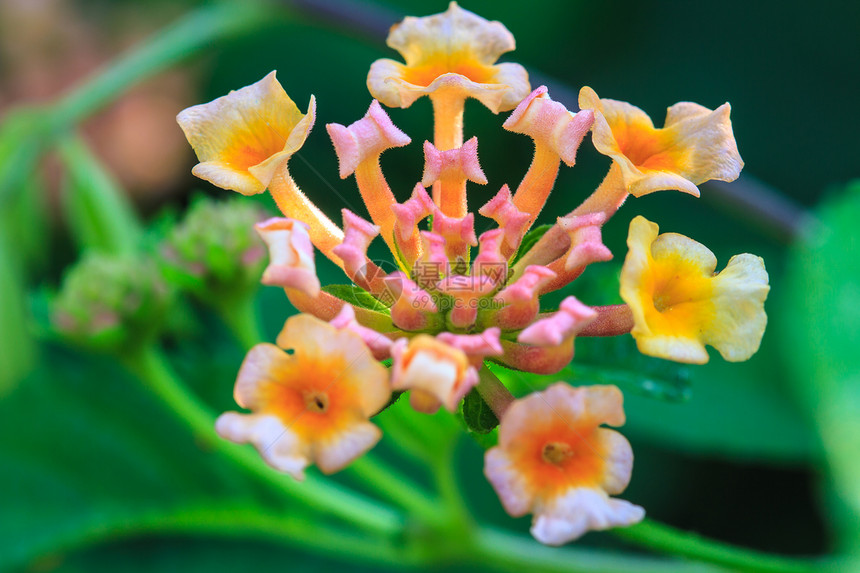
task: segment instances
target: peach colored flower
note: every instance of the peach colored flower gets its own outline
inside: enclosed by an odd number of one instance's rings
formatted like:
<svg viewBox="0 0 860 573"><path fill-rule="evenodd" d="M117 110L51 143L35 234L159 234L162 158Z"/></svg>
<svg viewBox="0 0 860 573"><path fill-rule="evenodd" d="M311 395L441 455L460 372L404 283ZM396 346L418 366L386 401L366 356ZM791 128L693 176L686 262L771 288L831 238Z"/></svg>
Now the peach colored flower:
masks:
<svg viewBox="0 0 860 573"><path fill-rule="evenodd" d="M631 478L633 455L629 442L618 432L600 426L604 424L619 426L625 422L622 393L614 386L571 387L564 383L557 383L544 391L535 393L513 403L502 417L499 429L499 445L487 451L485 458L485 474L497 492L507 512L516 517L530 513L534 514L531 532L538 541L550 545L559 545L578 538L587 531L631 525L645 517L642 507L609 496L623 492Z"/></svg>
<svg viewBox="0 0 860 573"><path fill-rule="evenodd" d="M304 469L313 462L326 474L338 471L376 444L381 436L381 431L367 420L388 402L390 395L387 369L374 359L361 337L350 329L339 329L312 316L303 314L290 317L277 340L278 345L258 344L250 350L239 371L234 394L239 405L250 410L250 414L227 412L217 419L216 430L223 438L239 443L252 443L269 465L300 480L304 478ZM292 349L292 355L280 349Z"/></svg>

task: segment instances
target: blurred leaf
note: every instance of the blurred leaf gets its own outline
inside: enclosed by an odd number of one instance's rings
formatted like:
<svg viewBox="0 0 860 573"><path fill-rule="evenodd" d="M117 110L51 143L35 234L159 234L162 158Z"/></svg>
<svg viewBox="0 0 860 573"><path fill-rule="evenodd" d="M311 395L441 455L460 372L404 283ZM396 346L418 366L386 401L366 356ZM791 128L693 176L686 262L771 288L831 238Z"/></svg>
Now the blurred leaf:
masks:
<svg viewBox="0 0 860 573"><path fill-rule="evenodd" d="M36 349L32 334L28 331L28 317L25 304L25 286L19 259L12 256L12 245L4 232L0 231L0 349L0 396L11 390L15 385L31 368L35 359Z"/></svg>
<svg viewBox="0 0 860 573"><path fill-rule="evenodd" d="M850 185L839 196L824 205L819 211L820 227L814 229L794 248L787 278L788 299L783 311L786 323L780 332L785 333L783 355L791 362L796 387L818 427L829 465L834 489L842 506L838 515L846 551L860 557L860 432L860 275L860 242L857 237L857 222L860 218L860 179Z"/></svg>
<svg viewBox="0 0 860 573"><path fill-rule="evenodd" d="M158 532L159 514L181 514L185 508L213 507L217 504L234 508L275 507L252 483L197 446L186 428L136 381L131 379L110 362L76 357L60 347L48 347L46 354L52 358L0 403L0 504L0 570L26 565L39 557L122 535L120 531L137 527L150 532Z"/></svg>
<svg viewBox="0 0 860 573"><path fill-rule="evenodd" d="M68 177L68 185L63 194L63 205L68 224L79 246L83 248L91 248L111 253L126 253L134 251L141 243L143 227L129 200L85 143L79 137L67 137L60 142L58 149Z"/></svg>
<svg viewBox="0 0 860 573"><path fill-rule="evenodd" d="M41 137L43 111L32 109L18 109L8 113L0 127L0 205L4 211L17 193L21 192L23 184L34 170L42 150Z"/></svg>
<svg viewBox="0 0 860 573"><path fill-rule="evenodd" d="M530 230L524 237L513 261L511 264L513 265L523 257L552 226L551 224L544 224Z"/></svg>
<svg viewBox="0 0 860 573"><path fill-rule="evenodd" d="M343 300L355 306L387 314L391 311L381 302L375 298L368 292L355 285L335 285L326 285L322 287L323 291Z"/></svg>
<svg viewBox="0 0 860 573"><path fill-rule="evenodd" d="M489 406L480 395L475 387L466 395L462 404L462 411L464 420L469 430L481 434L487 434L497 427L500 422Z"/></svg>
<svg viewBox="0 0 860 573"><path fill-rule="evenodd" d="M576 340L576 354L573 362L558 375L569 381L582 384L614 384L627 391L631 391L643 396L673 402L681 402L689 400L692 394L690 368L685 365L644 355L639 352L632 337L626 336L580 338Z"/></svg>

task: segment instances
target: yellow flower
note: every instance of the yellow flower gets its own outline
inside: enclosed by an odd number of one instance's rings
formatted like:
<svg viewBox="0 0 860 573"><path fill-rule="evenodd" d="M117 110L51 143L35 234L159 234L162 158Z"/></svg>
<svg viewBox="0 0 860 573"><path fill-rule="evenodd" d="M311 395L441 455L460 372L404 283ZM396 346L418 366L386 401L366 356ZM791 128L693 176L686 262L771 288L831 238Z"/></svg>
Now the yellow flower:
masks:
<svg viewBox="0 0 860 573"><path fill-rule="evenodd" d="M289 318L277 341L280 347L294 350L291 355L272 344L259 344L250 350L238 374L234 394L239 405L252 411L249 415L228 411L217 419L216 430L223 438L239 443L253 443L268 464L301 480L306 466L313 462L325 473L338 471L374 445L381 437L381 431L367 420L386 404L390 397L387 369L375 360L359 335L349 329L340 330L309 315L297 315Z"/></svg>
<svg viewBox="0 0 860 573"><path fill-rule="evenodd" d="M559 545L578 538L588 530L599 530L634 524L644 517L644 509L626 501L609 497L622 492L627 487L632 473L633 453L629 443L619 432L600 426L604 424L619 426L624 424L623 396L616 386L594 386L575 388L558 382L543 392L537 392L513 403L502 417L499 428L499 445L487 451L485 458L485 474L498 494L506 510L515 518L532 512L534 516L531 532L538 541L551 545Z"/></svg>
<svg viewBox="0 0 860 573"><path fill-rule="evenodd" d="M621 295L632 311L634 322L632 332L641 353L682 362L705 363L709 359L704 344L714 346L727 361L742 361L748 359L758 350L767 322L764 305L769 290L767 273L762 258L748 254L733 256L725 269L718 274L714 274L717 264L714 254L703 245L679 234L669 233L658 235L659 227L640 216L632 220L627 243L629 250L621 273Z"/></svg>
<svg viewBox="0 0 860 573"><path fill-rule="evenodd" d="M515 48L515 41L510 32L500 22L491 22L459 7L455 2L451 2L446 12L422 18L408 17L402 22L392 27L386 43L404 57L405 65L389 59L376 60L371 67L367 81L368 89L373 96L389 107L408 107L418 98L438 91L451 92L463 96L476 98L495 113L512 109L530 92L527 72L522 66L512 63L494 64L500 55Z"/></svg>
<svg viewBox="0 0 860 573"><path fill-rule="evenodd" d="M177 116L177 120L201 162L193 168L193 174L219 187L250 195L264 192L278 169L304 144L315 118L315 98L311 96L307 114L302 114L278 82L273 71L261 80L210 102L185 109Z"/></svg>
<svg viewBox="0 0 860 573"><path fill-rule="evenodd" d="M695 103L685 102L678 103L668 108L664 128L655 128L649 116L640 109L628 103L609 99L600 99L590 87L582 87L579 97L579 107L595 111L592 141L599 152L612 158L620 167L626 191L637 197L659 190L673 189L699 196L697 185L709 180L733 181L738 177L743 166L732 131L730 117L730 105L727 103L712 111Z"/></svg>

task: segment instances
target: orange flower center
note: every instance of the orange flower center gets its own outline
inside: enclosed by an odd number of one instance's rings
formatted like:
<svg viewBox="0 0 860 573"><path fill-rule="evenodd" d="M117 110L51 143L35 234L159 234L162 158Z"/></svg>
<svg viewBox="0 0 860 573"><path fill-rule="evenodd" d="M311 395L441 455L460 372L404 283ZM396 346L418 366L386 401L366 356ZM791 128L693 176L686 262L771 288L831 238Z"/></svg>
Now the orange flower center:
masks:
<svg viewBox="0 0 860 573"><path fill-rule="evenodd" d="M453 73L461 75L476 83L491 83L495 75L493 68L482 64L467 54L457 54L440 53L429 55L420 64L406 67L402 76L403 80L414 85L425 87L429 85L440 76L447 73Z"/></svg>
<svg viewBox="0 0 860 573"><path fill-rule="evenodd" d="M530 489L540 495L549 497L557 495L572 487L589 487L600 483L605 467L605 453L596 436L595 427L570 426L563 421L559 420L541 424L523 436L513 446L511 450L512 459L528 483Z"/></svg>

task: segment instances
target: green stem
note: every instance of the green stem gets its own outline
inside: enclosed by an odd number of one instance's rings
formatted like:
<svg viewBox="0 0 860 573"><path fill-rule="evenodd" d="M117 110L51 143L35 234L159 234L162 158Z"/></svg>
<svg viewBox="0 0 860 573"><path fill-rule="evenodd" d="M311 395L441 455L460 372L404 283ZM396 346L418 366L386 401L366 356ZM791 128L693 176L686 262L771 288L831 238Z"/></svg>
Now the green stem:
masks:
<svg viewBox="0 0 860 573"><path fill-rule="evenodd" d="M668 573L725 573L725 569L702 563L675 561L638 555L627 555L615 552L608 554L604 551L575 547L556 548L544 546L522 536L492 528L481 528L474 534L474 546L471 558L483 567L489 566L496 570L517 573L528 571L537 573Z"/></svg>
<svg viewBox="0 0 860 573"><path fill-rule="evenodd" d="M374 457L369 453L351 463L347 470L373 489L377 494L386 498L414 515L424 522L430 524L440 521L440 509L437 502L427 495L423 488Z"/></svg>
<svg viewBox="0 0 860 573"><path fill-rule="evenodd" d="M311 476L301 483L280 474L270 468L250 449L228 442L217 437L213 430L215 419L205 406L193 398L179 382L163 355L153 348L147 348L125 360L130 370L139 376L182 419L186 421L198 441L213 449L272 487L309 507L338 517L346 521L378 534L391 535L400 533L402 526L402 517L389 508L357 494L327 483Z"/></svg>
<svg viewBox="0 0 860 573"><path fill-rule="evenodd" d="M60 536L51 538L43 544L35 543L12 559L23 565L41 555L73 551L102 543L145 536L184 535L239 539L264 540L294 548L313 551L323 555L354 563L356 559L387 566L400 566L417 562L418 555L410 552L399 543L382 539L376 536L358 535L336 529L317 520L290 515L270 515L248 507L206 507L187 507L169 510L147 511L137 515L122 515L107 523L102 515L90 523L85 523Z"/></svg>
<svg viewBox="0 0 860 573"><path fill-rule="evenodd" d="M615 529L611 532L622 538L652 550L681 556L751 572L772 573L812 573L822 571L822 564L811 561L787 558L738 547L729 544L707 539L695 533L683 531L651 520L646 520L632 527Z"/></svg>
<svg viewBox="0 0 860 573"><path fill-rule="evenodd" d="M216 305L216 311L240 344L247 350L264 340L262 329L257 311L253 293L250 293L233 301Z"/></svg>
<svg viewBox="0 0 860 573"><path fill-rule="evenodd" d="M160 32L133 51L122 56L105 69L96 72L79 87L63 98L52 110L55 127L61 129L84 119L113 100L127 89L211 46L219 40L245 32L270 20L272 15L260 4L255 2L232 2L217 4L195 11Z"/></svg>

